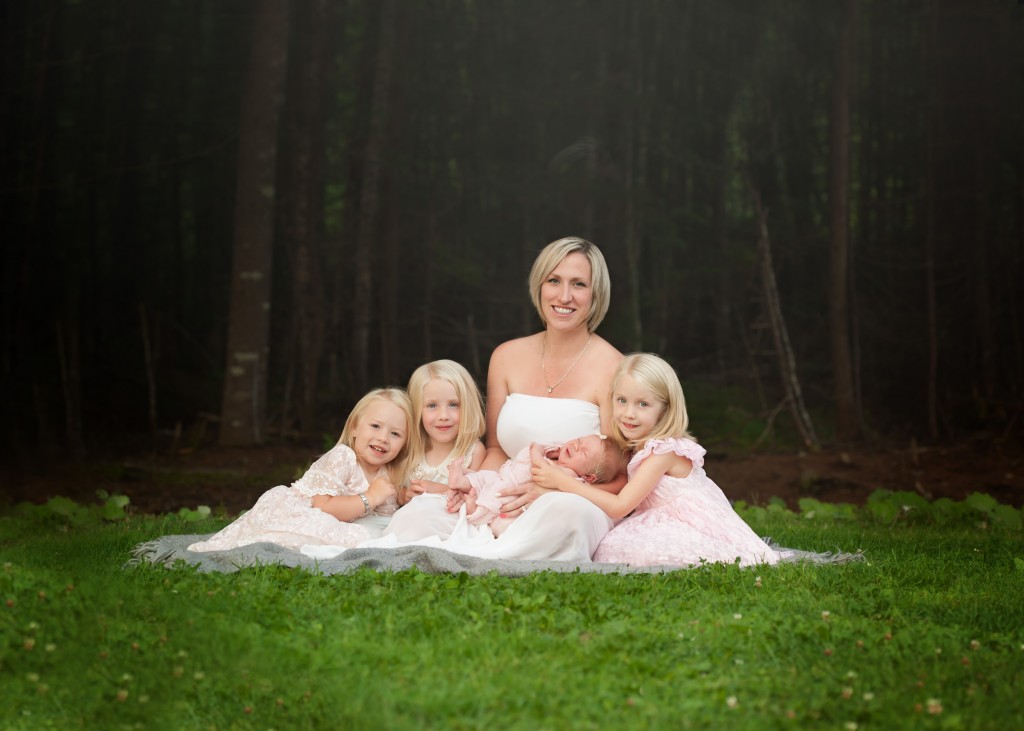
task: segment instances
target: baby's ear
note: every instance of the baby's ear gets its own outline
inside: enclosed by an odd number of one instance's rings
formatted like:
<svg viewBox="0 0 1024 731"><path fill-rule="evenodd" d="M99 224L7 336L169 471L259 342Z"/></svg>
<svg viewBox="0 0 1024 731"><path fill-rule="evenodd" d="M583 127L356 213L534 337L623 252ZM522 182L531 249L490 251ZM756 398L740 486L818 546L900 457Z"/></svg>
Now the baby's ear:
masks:
<svg viewBox="0 0 1024 731"><path fill-rule="evenodd" d="M597 474L588 474L583 476L583 480L589 484L591 484L597 481Z"/></svg>

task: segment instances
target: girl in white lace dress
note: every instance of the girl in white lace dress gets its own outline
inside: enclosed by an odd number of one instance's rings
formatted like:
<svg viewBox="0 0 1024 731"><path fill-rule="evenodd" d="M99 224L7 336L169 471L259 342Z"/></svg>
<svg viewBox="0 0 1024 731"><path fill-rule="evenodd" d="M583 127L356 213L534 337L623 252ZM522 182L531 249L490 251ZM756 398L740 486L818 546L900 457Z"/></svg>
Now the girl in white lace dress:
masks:
<svg viewBox="0 0 1024 731"><path fill-rule="evenodd" d="M201 552L224 550L259 542L271 542L297 551L302 545L334 545L350 547L381 534L391 516L398 508L396 487L405 484L410 462L410 433L413 422L412 403L400 388L374 389L360 400L349 415L337 445L313 463L303 476L290 486L277 486L264 493L250 510L209 539L189 546L189 550Z"/></svg>
<svg viewBox="0 0 1024 731"><path fill-rule="evenodd" d="M583 496L605 511L614 521L625 517L603 538L594 555L594 561L640 565L692 566L705 562L733 562L738 559L741 565L777 563L782 557L752 531L733 508L721 490L703 470L704 451L687 432L688 418L681 385L673 368L658 356L642 353L625 356L612 379L612 403L615 431L631 458L627 468L628 482L617 495L582 483L553 479L555 469L548 465L533 466L534 482Z"/></svg>
<svg viewBox="0 0 1024 731"><path fill-rule="evenodd" d="M413 405L413 412L419 419L418 437L411 446L411 484L402 496L407 504L398 511L385 531L385 535L396 535L407 541L438 534L448 535L456 523L458 515L447 512L445 496L448 490L448 469L455 460L466 470L478 470L485 453L481 440L485 426L481 395L472 377L462 365L452 360L439 360L420 366L410 377L407 389Z"/></svg>

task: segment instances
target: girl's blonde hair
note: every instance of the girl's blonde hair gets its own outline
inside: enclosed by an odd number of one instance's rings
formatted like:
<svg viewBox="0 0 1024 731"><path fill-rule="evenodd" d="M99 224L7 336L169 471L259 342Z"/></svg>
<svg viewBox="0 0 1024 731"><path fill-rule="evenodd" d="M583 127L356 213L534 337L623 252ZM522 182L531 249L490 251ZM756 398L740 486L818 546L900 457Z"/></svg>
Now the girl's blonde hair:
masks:
<svg viewBox="0 0 1024 731"><path fill-rule="evenodd" d="M346 421L338 443L353 448L353 432L357 429L364 412L374 403L384 401L391 403L401 409L406 418L406 441L392 460L385 465L390 481L397 487L406 485L411 467L411 445L416 441L415 436L413 410L411 401L405 391L396 387L373 389L362 397L352 409Z"/></svg>
<svg viewBox="0 0 1024 731"><path fill-rule="evenodd" d="M614 397L618 381L626 374L651 391L664 406L661 416L650 434L635 440L626 440L616 424L615 432L618 439L628 449L635 451L641 448L650 439L670 437L695 439L688 431L688 416L683 391L677 374L669 364L657 355L646 353L632 353L623 357L613 376L611 388L614 407Z"/></svg>
<svg viewBox="0 0 1024 731"><path fill-rule="evenodd" d="M542 321L547 325L544 308L541 302L541 289L544 282L554 269L571 253L582 253L587 259L591 268L591 306L586 321L588 332L593 333L602 322L607 312L610 302L611 282L609 272L603 255L596 245L580 237L566 237L548 244L538 255L534 262L529 276L528 283L532 301Z"/></svg>
<svg viewBox="0 0 1024 731"><path fill-rule="evenodd" d="M481 394L473 378L462 365L452 360L442 359L422 365L413 372L408 383L407 390L411 400L413 417L417 426L410 456L410 469L422 462L426 452L432 445L422 425L422 411L424 403L424 389L431 380L442 380L454 386L460 405L460 420L458 433L453 448L455 456L465 456L482 437L486 427Z"/></svg>

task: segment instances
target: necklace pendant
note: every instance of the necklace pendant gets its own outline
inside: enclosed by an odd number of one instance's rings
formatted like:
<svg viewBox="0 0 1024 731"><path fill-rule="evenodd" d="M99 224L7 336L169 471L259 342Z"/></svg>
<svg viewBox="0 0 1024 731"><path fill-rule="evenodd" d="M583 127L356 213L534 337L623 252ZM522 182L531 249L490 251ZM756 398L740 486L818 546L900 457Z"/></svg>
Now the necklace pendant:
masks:
<svg viewBox="0 0 1024 731"><path fill-rule="evenodd" d="M553 387L549 386L547 387L547 391L549 394L553 392Z"/></svg>

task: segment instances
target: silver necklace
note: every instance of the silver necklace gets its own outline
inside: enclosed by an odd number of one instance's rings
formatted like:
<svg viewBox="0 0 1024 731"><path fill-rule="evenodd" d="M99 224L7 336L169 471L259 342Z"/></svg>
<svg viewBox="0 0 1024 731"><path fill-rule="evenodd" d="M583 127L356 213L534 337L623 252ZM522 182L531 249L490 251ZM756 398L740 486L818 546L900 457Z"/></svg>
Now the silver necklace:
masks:
<svg viewBox="0 0 1024 731"><path fill-rule="evenodd" d="M545 363L546 339L546 332L542 345L542 353L541 362L543 379L548 393L549 394L563 382L582 357L588 348L592 338L592 332L588 337L588 339L584 347L572 362L565 372L553 385L549 385L546 373Z"/></svg>

